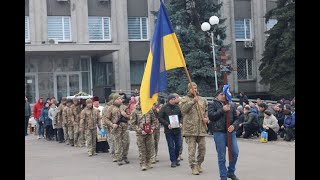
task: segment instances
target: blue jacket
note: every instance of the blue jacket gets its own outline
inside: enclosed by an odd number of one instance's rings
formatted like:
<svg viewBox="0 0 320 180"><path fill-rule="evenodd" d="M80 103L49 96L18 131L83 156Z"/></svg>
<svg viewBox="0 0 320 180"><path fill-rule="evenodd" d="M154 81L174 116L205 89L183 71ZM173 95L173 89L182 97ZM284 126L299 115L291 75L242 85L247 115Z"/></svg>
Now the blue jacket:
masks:
<svg viewBox="0 0 320 180"><path fill-rule="evenodd" d="M48 109L44 107L43 107L41 111L40 120L40 121L44 122L44 126L51 125L52 125L52 120L49 118L48 113L49 109Z"/></svg>
<svg viewBox="0 0 320 180"><path fill-rule="evenodd" d="M284 127L287 128L294 128L295 126L295 115L293 114L289 116L287 115L285 115L284 123Z"/></svg>

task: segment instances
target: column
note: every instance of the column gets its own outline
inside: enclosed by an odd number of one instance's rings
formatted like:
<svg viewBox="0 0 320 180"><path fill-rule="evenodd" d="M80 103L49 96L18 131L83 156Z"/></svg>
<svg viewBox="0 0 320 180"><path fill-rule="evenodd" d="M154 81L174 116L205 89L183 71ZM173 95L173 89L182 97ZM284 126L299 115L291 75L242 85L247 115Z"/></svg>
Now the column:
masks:
<svg viewBox="0 0 320 180"><path fill-rule="evenodd" d="M31 44L35 44L38 45L43 43L41 42L46 42L48 41L47 34L47 5L46 0L40 0L42 1L36 0L29 0L29 6L30 34L30 38Z"/></svg>
<svg viewBox="0 0 320 180"><path fill-rule="evenodd" d="M89 43L88 24L88 4L87 0L70 0L71 24L72 37L72 41L78 43L82 44L85 43Z"/></svg>

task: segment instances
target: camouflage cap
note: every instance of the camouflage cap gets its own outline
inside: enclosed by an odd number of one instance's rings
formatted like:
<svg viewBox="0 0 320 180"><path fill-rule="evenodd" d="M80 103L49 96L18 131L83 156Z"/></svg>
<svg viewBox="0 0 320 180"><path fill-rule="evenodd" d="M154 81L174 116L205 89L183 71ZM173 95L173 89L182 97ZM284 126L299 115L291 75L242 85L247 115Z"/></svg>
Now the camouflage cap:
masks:
<svg viewBox="0 0 320 180"><path fill-rule="evenodd" d="M113 95L116 93L111 93L108 98L109 101L113 99Z"/></svg>
<svg viewBox="0 0 320 180"><path fill-rule="evenodd" d="M92 100L91 99L87 99L86 102L86 104L88 104L92 103Z"/></svg>
<svg viewBox="0 0 320 180"><path fill-rule="evenodd" d="M67 100L67 98L66 97L62 97L61 102L66 102Z"/></svg>
<svg viewBox="0 0 320 180"><path fill-rule="evenodd" d="M114 93L112 97L112 100L115 100L121 96L117 93Z"/></svg>
<svg viewBox="0 0 320 180"><path fill-rule="evenodd" d="M192 81L190 85L190 83L188 83L188 90L192 89L192 88L191 84L194 86L197 86L197 84L193 82Z"/></svg>

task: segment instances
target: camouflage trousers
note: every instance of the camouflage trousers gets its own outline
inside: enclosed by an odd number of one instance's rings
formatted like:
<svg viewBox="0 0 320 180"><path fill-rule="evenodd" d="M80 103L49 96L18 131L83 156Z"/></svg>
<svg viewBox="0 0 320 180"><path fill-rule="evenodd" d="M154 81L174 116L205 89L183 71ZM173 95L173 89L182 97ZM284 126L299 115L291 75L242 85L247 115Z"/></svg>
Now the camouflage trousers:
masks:
<svg viewBox="0 0 320 180"><path fill-rule="evenodd" d="M81 136L83 136L83 132L79 131L79 124L74 124L73 128L74 134L74 145L81 146L82 146L83 142L81 141L83 141L83 137Z"/></svg>
<svg viewBox="0 0 320 180"><path fill-rule="evenodd" d="M151 158L152 162L155 162L157 158L158 150L158 146L160 138L160 129L156 129L155 131L154 129L153 136L154 143L153 143L154 145L154 149L153 147L154 151L152 152L152 156Z"/></svg>
<svg viewBox="0 0 320 180"><path fill-rule="evenodd" d="M181 147L179 153L179 155L181 155L183 151L183 138L184 138L181 132Z"/></svg>
<svg viewBox="0 0 320 180"><path fill-rule="evenodd" d="M74 127L72 126L68 126L68 137L69 141L68 139L69 144L74 145Z"/></svg>
<svg viewBox="0 0 320 180"><path fill-rule="evenodd" d="M64 139L66 144L69 143L68 131L68 127L65 125L63 125L63 127Z"/></svg>
<svg viewBox="0 0 320 180"><path fill-rule="evenodd" d="M137 144L139 152L139 156L140 164L141 167L150 164L152 159L152 155L154 151L154 141L153 134L149 134L151 135L137 135Z"/></svg>
<svg viewBox="0 0 320 180"><path fill-rule="evenodd" d="M118 161L120 161L127 158L127 154L128 154L130 140L129 137L129 131L126 129L122 129L122 127L118 127L117 129L113 129L110 134L113 134L114 144L113 143L114 149L114 158Z"/></svg>
<svg viewBox="0 0 320 180"><path fill-rule="evenodd" d="M96 152L96 143L97 133L97 129L95 128L93 129L86 129L85 134L86 141L88 153L92 152L92 153Z"/></svg>
<svg viewBox="0 0 320 180"><path fill-rule="evenodd" d="M185 138L186 142L188 145L188 158L190 167L191 167L195 164L197 164L201 165L204 160L204 158L206 151L206 146L205 137L203 136L186 136ZM198 144L198 152L197 161L195 158L196 150Z"/></svg>
<svg viewBox="0 0 320 180"><path fill-rule="evenodd" d="M112 158L116 158L114 156L114 137L112 133L108 133L108 134L107 138L110 149L110 154L114 157Z"/></svg>

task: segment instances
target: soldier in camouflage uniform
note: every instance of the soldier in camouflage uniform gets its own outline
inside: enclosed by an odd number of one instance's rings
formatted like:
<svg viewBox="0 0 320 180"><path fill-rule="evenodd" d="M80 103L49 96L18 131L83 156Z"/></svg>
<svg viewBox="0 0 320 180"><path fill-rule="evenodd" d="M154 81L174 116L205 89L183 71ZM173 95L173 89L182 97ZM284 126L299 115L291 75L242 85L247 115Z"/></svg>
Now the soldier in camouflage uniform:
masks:
<svg viewBox="0 0 320 180"><path fill-rule="evenodd" d="M123 142L127 139L125 139L125 134L128 128L127 124L123 122L119 123L121 112L120 105L121 107L122 101L121 97L119 94L115 93L112 97L113 97L113 104L109 107L105 116L105 118L104 127L108 126L112 128L110 134L112 134L114 139L114 155L113 162L118 162L118 165L123 165L123 161L127 164L130 162L123 156L125 152L123 147L126 147L126 143Z"/></svg>
<svg viewBox="0 0 320 180"><path fill-rule="evenodd" d="M74 132L74 146L77 147L82 147L82 145L83 133L79 131L80 116L81 110L79 99L75 97L73 100L73 105L71 106L74 118L73 128Z"/></svg>
<svg viewBox="0 0 320 180"><path fill-rule="evenodd" d="M107 139L109 146L110 150L110 154L113 159L115 159L114 154L114 143L113 134L109 133L111 132L111 127L107 126L104 126L104 128L107 133L108 134ZM112 105L113 99L113 94L115 93L111 93L108 98L108 102L104 108L103 107L102 114L102 124L105 124L106 120L105 116L106 116L108 108Z"/></svg>
<svg viewBox="0 0 320 180"><path fill-rule="evenodd" d="M158 153L158 146L160 138L160 123L158 118L158 114L162 106L163 105L159 103L154 105L152 110L151 110L155 118L154 125L155 125L155 129L153 133L154 143L154 152L153 152L151 160L153 164L154 164L159 161L157 157Z"/></svg>
<svg viewBox="0 0 320 180"><path fill-rule="evenodd" d="M128 121L130 120L129 105L129 99L124 99L122 105L120 107L121 113L124 118L125 118L126 121L127 122L122 124L126 124L126 129L124 133L123 140L122 145L123 143L123 157L124 161L128 161L129 162L127 157L129 149L130 143L130 139L128 127Z"/></svg>
<svg viewBox="0 0 320 180"><path fill-rule="evenodd" d="M91 99L87 99L86 102L86 108L81 111L80 118L80 131L82 131L83 132L85 128L85 131L86 141L88 153L89 156L96 155L97 155L96 150L97 127L97 125L100 130L101 126L99 123L101 119L100 112L97 110L93 108L92 100Z"/></svg>
<svg viewBox="0 0 320 180"><path fill-rule="evenodd" d="M198 94L197 87L196 83L192 82L192 86L191 86L190 82L188 85L188 94L181 99L181 110L183 118L183 135L188 145L188 156L189 164L192 170L192 174L197 175L203 171L201 165L204 160L206 149L205 137L207 133L206 132L206 127L208 120L208 104L206 100L202 97L198 96L194 96L192 88L193 87L197 95ZM200 112L197 106L197 102L199 102L200 107L202 111L204 119L202 120ZM198 143L198 153L197 160L195 159L196 147Z"/></svg>
<svg viewBox="0 0 320 180"><path fill-rule="evenodd" d="M152 159L152 154L154 151L154 146L153 131L155 128L155 123L154 125L155 120L155 116L153 115L151 111L150 111L144 115L142 114L141 110L140 101L138 101L134 109L131 114L130 121L130 125L135 132L136 130L137 144L139 152L139 158L140 162L141 170L144 171L148 169L153 168L152 166L151 157ZM151 125L151 134L146 134L143 127L145 123L150 123Z"/></svg>
<svg viewBox="0 0 320 180"><path fill-rule="evenodd" d="M56 121L55 127L57 128L58 133L58 137L59 143L62 143L64 140L64 136L63 132L64 133L62 128L63 118L62 114L63 110L66 105L67 98L63 97L59 106L56 110L55 115L54 114Z"/></svg>
<svg viewBox="0 0 320 180"><path fill-rule="evenodd" d="M67 137L66 144L69 145L74 146L74 133L73 129L74 117L71 106L72 106L73 102L71 99L68 99L67 102L66 107L64 107L63 112L63 123L64 123L67 130L67 134L68 138Z"/></svg>

